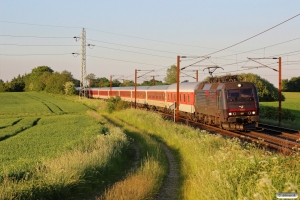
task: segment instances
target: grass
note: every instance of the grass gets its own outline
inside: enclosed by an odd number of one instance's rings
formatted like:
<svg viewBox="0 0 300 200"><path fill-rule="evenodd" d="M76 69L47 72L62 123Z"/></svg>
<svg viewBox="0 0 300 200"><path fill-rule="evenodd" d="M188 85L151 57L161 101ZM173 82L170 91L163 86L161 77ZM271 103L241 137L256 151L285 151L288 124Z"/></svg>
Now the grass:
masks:
<svg viewBox="0 0 300 200"><path fill-rule="evenodd" d="M168 164L165 156L161 148L157 142L152 138L148 135L143 132L138 130L132 126L131 126L116 119L116 116L110 115L105 116L113 123L119 126L121 126L128 136L132 138L139 147L141 152L139 166L128 174L125 179L116 183L106 190L104 194L97 199L113 200L118 199L129 199L133 200L148 199L155 199L158 193L159 189L162 185L164 177L167 173L168 169Z"/></svg>
<svg viewBox="0 0 300 200"><path fill-rule="evenodd" d="M97 137L91 138L80 144L75 148L73 150L67 151L51 159L43 159L38 163L29 168L22 178L18 181L10 176L4 176L0 189L0 199L13 199L17 198L26 199L63 199L73 197L79 197L88 192L86 191L92 191L93 187L98 186L97 190L103 190L107 184L112 181L111 178L114 180L113 176L119 177L118 170L122 171L120 167L124 164L120 157L122 154L124 147L128 145L127 139L123 132L117 128L112 129L104 135L98 135Z"/></svg>
<svg viewBox="0 0 300 200"><path fill-rule="evenodd" d="M218 135L213 135L209 134L205 131L176 124L172 122L163 120L160 116L154 113L137 110L128 110L116 113L118 117L128 123L133 124L139 129L163 141L170 147L179 151L182 177L183 177L183 182L181 190L181 199L274 199L277 192L299 192L300 184L300 162L297 155L291 156L282 156L257 148L254 144L242 143L235 139L226 139Z"/></svg>
<svg viewBox="0 0 300 200"><path fill-rule="evenodd" d="M77 102L69 103L71 102L61 98L58 98L46 93L28 92L16 93L18 92L13 92L9 93L0 93L0 116L17 116L40 115L53 115L64 114L81 113L85 113L89 108L82 104Z"/></svg>
<svg viewBox="0 0 300 200"><path fill-rule="evenodd" d="M299 124L300 118L300 93L298 92L283 92L284 96L286 97L285 101L282 101L282 108L290 110L292 114L293 114L297 117L296 118L293 122L282 119L282 126L290 128L292 128L300 130L300 122ZM260 102L260 106L267 106L278 107L278 102ZM272 120L264 119L260 119L261 122L276 125L278 125L278 120Z"/></svg>
<svg viewBox="0 0 300 200"><path fill-rule="evenodd" d="M25 93L1 93L0 99L1 103L0 112L0 160L0 199L56 199L77 198L81 199L96 191L103 191L107 187L124 176L130 159L128 154L129 140L121 129L112 126L108 128L104 123L105 119L99 116L87 106L81 102L72 101L50 95L36 92Z"/></svg>
<svg viewBox="0 0 300 200"><path fill-rule="evenodd" d="M32 117L28 117L23 119L21 118L15 119L15 118L7 120L7 125L0 129L0 141L13 136L23 131L32 127L38 122L40 118Z"/></svg>

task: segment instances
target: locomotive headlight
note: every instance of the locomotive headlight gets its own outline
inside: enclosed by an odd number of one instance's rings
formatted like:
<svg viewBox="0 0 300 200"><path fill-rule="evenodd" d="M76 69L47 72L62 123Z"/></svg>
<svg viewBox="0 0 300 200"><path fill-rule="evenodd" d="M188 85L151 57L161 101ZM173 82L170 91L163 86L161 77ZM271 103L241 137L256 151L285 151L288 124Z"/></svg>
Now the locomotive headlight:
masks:
<svg viewBox="0 0 300 200"><path fill-rule="evenodd" d="M241 87L242 85L243 84L238 84L238 87Z"/></svg>
<svg viewBox="0 0 300 200"><path fill-rule="evenodd" d="M233 113L229 112L229 116L233 115L231 114Z"/></svg>
<svg viewBox="0 0 300 200"><path fill-rule="evenodd" d="M255 111L252 111L252 114L255 115Z"/></svg>

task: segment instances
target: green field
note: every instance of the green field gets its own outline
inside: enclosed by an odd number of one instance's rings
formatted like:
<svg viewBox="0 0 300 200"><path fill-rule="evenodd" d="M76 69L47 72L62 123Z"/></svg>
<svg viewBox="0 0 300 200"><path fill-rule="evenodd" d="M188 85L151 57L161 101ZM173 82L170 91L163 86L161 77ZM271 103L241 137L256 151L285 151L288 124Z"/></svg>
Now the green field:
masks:
<svg viewBox="0 0 300 200"><path fill-rule="evenodd" d="M109 181L104 178L108 176L107 169L107 164L113 168L120 168L125 158L123 149L127 148L128 142L126 135L119 128L114 128L108 129L100 120L96 120L90 115L91 110L85 104L56 97L45 93L25 92L21 93L0 93L0 199L60 199L75 196L79 196L88 191L95 186L98 185L100 189L104 189L101 179L105 180L107 185Z"/></svg>
<svg viewBox="0 0 300 200"><path fill-rule="evenodd" d="M21 93L0 93L0 117L4 115L7 116L17 116L40 115L56 115L63 114L80 113L85 113L89 108L80 103L73 102L67 101L63 99L57 98L51 95L44 93L26 92Z"/></svg>
<svg viewBox="0 0 300 200"><path fill-rule="evenodd" d="M285 97L286 98L285 101L282 101L282 109L286 109L290 111L296 118L293 122L287 121L286 122L284 118L282 118L282 124L283 126L297 129L300 129L300 93L298 92L283 92L283 94ZM260 102L260 106L270 106L278 108L279 104L277 100L276 102ZM265 123L267 123L276 125L278 124L278 120L272 120L260 119Z"/></svg>

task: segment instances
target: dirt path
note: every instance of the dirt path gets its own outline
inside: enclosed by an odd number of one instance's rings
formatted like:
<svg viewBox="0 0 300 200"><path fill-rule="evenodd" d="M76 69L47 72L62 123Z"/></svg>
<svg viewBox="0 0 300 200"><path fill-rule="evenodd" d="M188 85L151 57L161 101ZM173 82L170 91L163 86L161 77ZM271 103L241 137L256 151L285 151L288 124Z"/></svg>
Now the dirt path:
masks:
<svg viewBox="0 0 300 200"><path fill-rule="evenodd" d="M174 153L169 149L169 147L161 142L159 142L159 143L167 157L167 159L169 163L169 172L167 177L166 177L157 197L156 200L173 200L178 199L179 189L180 189L179 180L180 176L179 163L176 161Z"/></svg>

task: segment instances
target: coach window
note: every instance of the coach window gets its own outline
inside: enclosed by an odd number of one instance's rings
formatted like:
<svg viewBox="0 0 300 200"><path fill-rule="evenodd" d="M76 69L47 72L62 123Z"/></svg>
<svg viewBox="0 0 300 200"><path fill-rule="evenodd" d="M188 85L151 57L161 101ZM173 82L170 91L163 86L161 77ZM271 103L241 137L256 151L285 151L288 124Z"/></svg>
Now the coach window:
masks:
<svg viewBox="0 0 300 200"><path fill-rule="evenodd" d="M190 97L189 93L187 97L188 99L188 103L190 103Z"/></svg>
<svg viewBox="0 0 300 200"><path fill-rule="evenodd" d="M183 94L183 98L184 96L183 102L185 102L185 94Z"/></svg>

